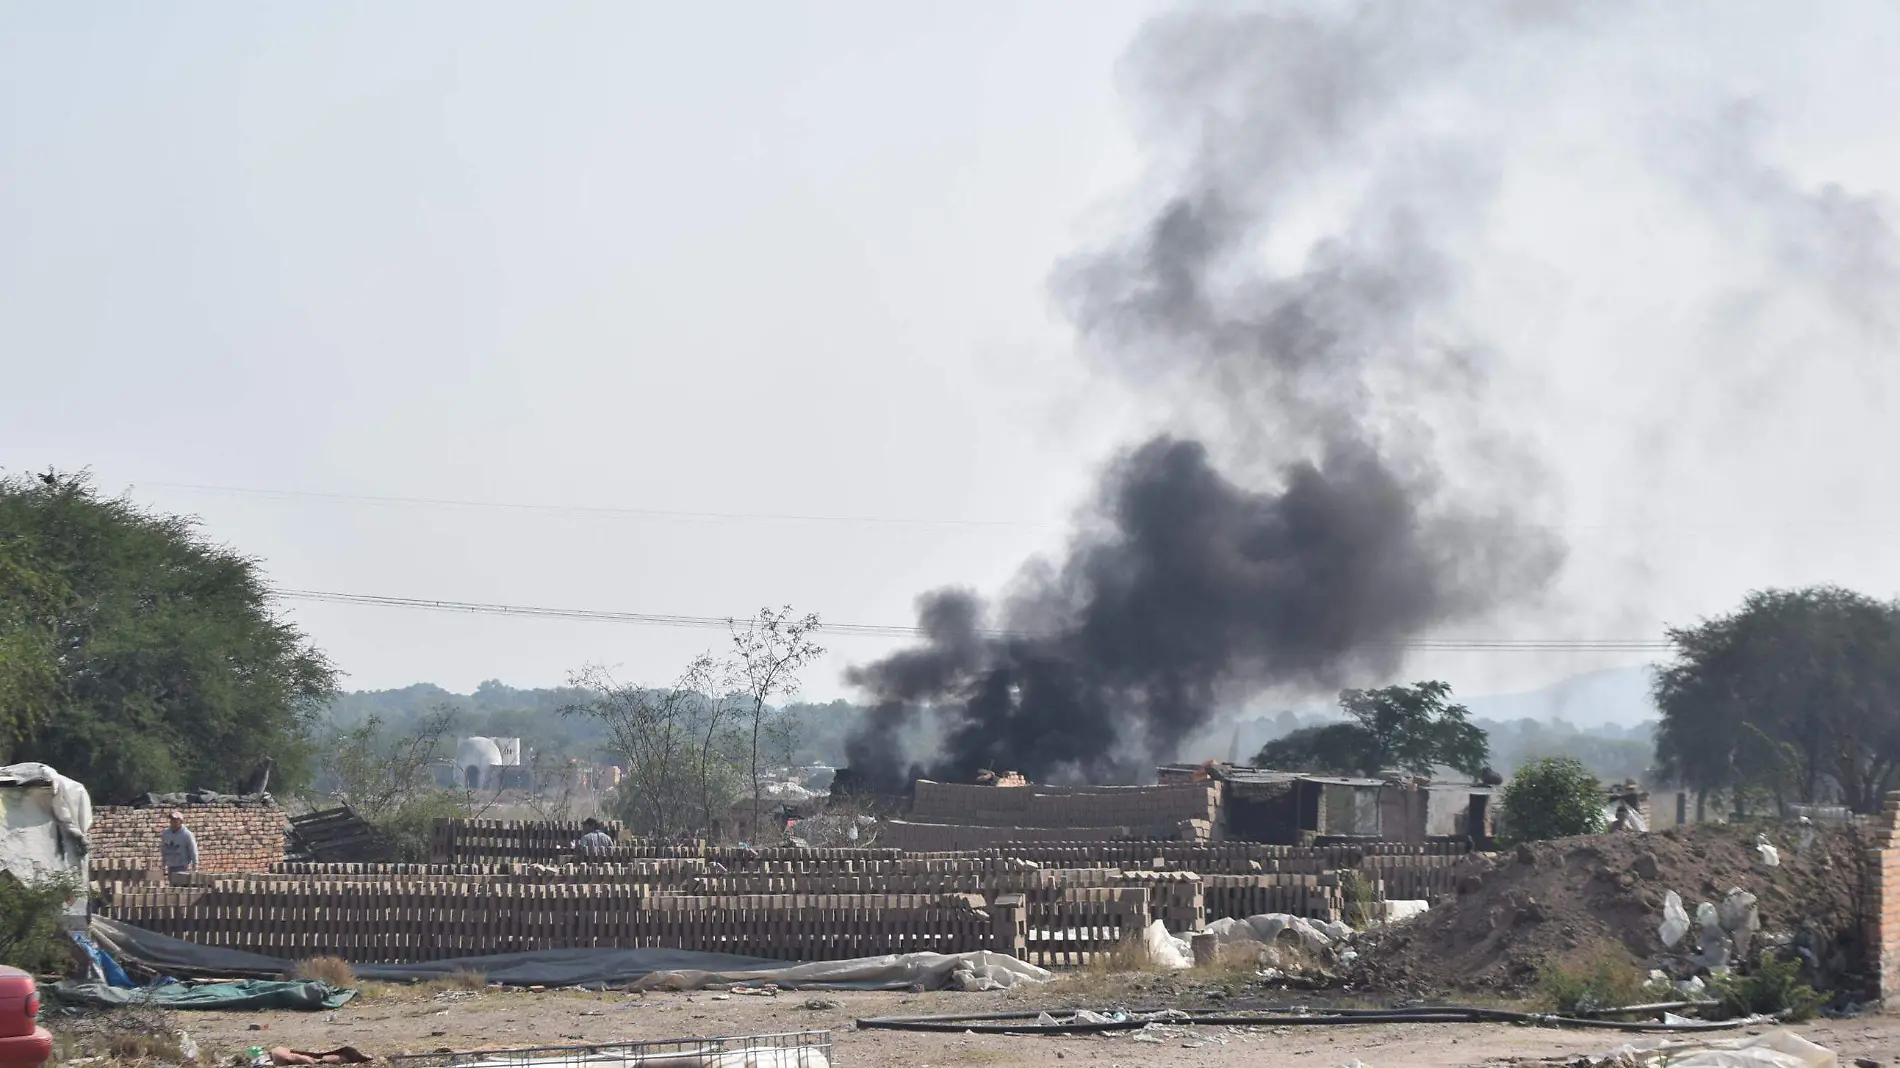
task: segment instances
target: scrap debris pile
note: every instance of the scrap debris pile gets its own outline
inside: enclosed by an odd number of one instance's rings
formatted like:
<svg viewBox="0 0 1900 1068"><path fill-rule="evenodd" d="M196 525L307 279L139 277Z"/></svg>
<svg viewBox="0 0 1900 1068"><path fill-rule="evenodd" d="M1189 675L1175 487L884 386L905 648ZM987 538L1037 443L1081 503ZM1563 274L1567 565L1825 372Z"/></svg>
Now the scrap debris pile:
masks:
<svg viewBox="0 0 1900 1068"><path fill-rule="evenodd" d="M1367 937L1362 945L1358 981L1378 988L1418 995L1458 992L1517 996L1536 988L1544 964L1608 946L1621 947L1630 960L1679 983L1776 946L1803 961L1803 976L1819 988L1853 988L1862 968L1859 919L1863 842L1855 828L1788 825L1766 833L1740 826L1709 824L1639 835L1608 835L1531 844L1465 861L1456 896L1408 924Z"/></svg>

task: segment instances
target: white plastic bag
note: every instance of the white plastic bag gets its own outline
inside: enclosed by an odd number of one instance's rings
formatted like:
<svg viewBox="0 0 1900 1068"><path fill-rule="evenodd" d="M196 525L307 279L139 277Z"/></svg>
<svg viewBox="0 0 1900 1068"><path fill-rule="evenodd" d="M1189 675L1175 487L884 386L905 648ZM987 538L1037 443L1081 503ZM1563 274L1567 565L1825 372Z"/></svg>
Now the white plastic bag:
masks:
<svg viewBox="0 0 1900 1068"><path fill-rule="evenodd" d="M1678 892L1671 890L1665 894L1663 902L1663 920L1659 927L1659 934L1665 947L1673 948L1687 935L1690 926L1689 918Z"/></svg>

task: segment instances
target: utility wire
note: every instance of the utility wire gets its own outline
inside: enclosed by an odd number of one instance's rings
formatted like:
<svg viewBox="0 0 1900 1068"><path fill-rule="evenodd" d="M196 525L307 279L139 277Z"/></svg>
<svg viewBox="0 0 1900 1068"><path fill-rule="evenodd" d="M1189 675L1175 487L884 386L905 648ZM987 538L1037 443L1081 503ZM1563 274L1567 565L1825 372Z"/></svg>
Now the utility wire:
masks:
<svg viewBox="0 0 1900 1068"><path fill-rule="evenodd" d="M691 615L578 609L414 598L313 590L276 590L273 595L280 600L328 603L487 615L551 618L665 627L725 629L734 618ZM1427 638L1392 642L1367 642L1365 646L1452 652L1660 652L1669 649L1667 642L1651 639L1563 639ZM916 638L924 635L918 627L904 625L824 622L820 628L827 633L873 637ZM1029 636L1023 633L996 629L980 629L979 636L1002 639Z"/></svg>

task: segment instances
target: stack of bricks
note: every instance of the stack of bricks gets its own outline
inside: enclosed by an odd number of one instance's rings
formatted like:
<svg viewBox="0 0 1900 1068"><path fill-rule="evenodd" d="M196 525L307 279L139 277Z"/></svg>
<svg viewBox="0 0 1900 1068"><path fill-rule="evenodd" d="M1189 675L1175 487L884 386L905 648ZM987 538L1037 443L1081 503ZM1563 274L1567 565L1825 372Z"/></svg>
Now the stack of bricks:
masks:
<svg viewBox="0 0 1900 1068"><path fill-rule="evenodd" d="M210 803L177 805L197 842L200 871L225 873L264 872L286 859L288 821L282 810L263 795ZM116 806L96 809L90 835L92 865L161 867L160 835L166 826L169 807L143 808Z"/></svg>
<svg viewBox="0 0 1900 1068"><path fill-rule="evenodd" d="M1219 822L1221 784L1212 780L1144 786L1058 786L1038 785L1010 788L917 780L909 818L919 824L1036 828L1138 828L1174 834L1185 821L1201 821L1211 827Z"/></svg>
<svg viewBox="0 0 1900 1068"><path fill-rule="evenodd" d="M1865 858L1863 914L1865 918L1864 944L1866 960L1875 973L1879 997L1883 1003L1900 995L1900 791L1888 793Z"/></svg>

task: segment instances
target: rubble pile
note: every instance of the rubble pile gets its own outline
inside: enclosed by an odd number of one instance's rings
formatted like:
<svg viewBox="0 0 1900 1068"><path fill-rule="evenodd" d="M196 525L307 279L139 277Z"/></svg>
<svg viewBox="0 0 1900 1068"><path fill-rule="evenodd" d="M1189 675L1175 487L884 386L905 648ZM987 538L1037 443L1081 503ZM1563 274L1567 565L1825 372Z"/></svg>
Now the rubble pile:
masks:
<svg viewBox="0 0 1900 1068"><path fill-rule="evenodd" d="M1360 947L1359 982L1394 991L1424 995L1458 992L1513 996L1533 991L1544 963L1606 944L1623 947L1633 964L1682 980L1777 944L1800 956L1817 987L1851 986L1861 967L1860 903L1864 841L1855 828L1785 825L1763 832L1758 826L1704 825L1640 834L1617 834L1561 839L1473 857L1458 868L1458 895L1405 925L1369 936Z"/></svg>

